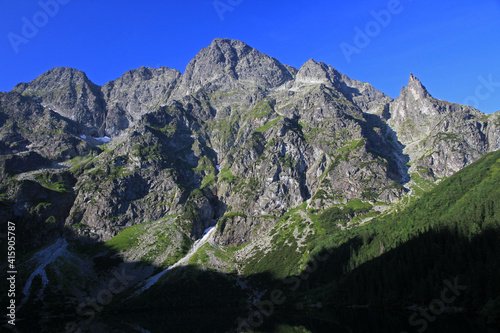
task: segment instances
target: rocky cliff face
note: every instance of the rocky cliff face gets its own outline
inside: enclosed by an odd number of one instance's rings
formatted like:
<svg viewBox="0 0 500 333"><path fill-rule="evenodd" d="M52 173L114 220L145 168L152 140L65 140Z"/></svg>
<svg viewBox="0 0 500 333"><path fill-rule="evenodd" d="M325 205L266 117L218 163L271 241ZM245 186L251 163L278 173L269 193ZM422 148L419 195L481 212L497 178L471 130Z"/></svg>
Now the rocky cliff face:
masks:
<svg viewBox="0 0 500 333"><path fill-rule="evenodd" d="M498 132L498 113L488 116L471 107L451 103L433 98L415 76L410 75L408 85L401 90L400 96L389 105L388 125L397 133L398 138L405 147L403 151L410 159L410 173L418 173L422 176L432 180L449 176L471 163L486 153L499 149Z"/></svg>
<svg viewBox="0 0 500 333"><path fill-rule="evenodd" d="M104 135L105 109L103 98L99 87L91 82L83 72L70 68L55 68L43 74L29 83L20 83L12 90L22 94L65 117L76 122L80 126L79 131L87 135L100 136Z"/></svg>
<svg viewBox="0 0 500 333"><path fill-rule="evenodd" d="M167 103L173 90L176 86L181 76L179 71L163 67L158 69L141 67L135 70L131 70L127 72L121 77L113 81L107 83L102 89L103 97L106 105L107 113L105 128L108 135L115 136L135 123L140 120L143 115L150 112Z"/></svg>
<svg viewBox="0 0 500 333"><path fill-rule="evenodd" d="M30 98L25 97L16 92L0 93L0 147L2 156L6 157L12 155L32 152L42 156L47 160L62 161L76 156L89 154L94 148L75 134L79 131L79 125L75 122L34 101ZM34 169L38 167L35 162L32 166L24 165L23 169Z"/></svg>
<svg viewBox="0 0 500 333"><path fill-rule="evenodd" d="M96 240L108 240L126 228L173 215L179 230L193 240L200 238L205 229L217 223L216 242L227 245L239 245L259 239L275 226L277 219L293 208L305 204L313 213L355 202L373 207L369 214L376 214L398 201L414 184L413 179L426 179L433 182L454 173L486 153L500 148L499 113L488 116L473 108L434 99L414 75L395 101L366 83L351 79L326 64L310 60L299 69L287 66L239 41L217 38L189 63L183 75L170 68L141 68L127 72L123 76L100 87L92 83L83 72L66 68L53 69L31 82L17 85L13 92L0 94L0 126L3 181L2 198L12 204L23 199L28 212L45 199L56 205L59 199L50 197L24 200L19 184L27 179L45 188L55 190L54 184L63 184L71 197L63 213L52 215L73 236ZM64 171L73 178L36 177L32 175L39 168L51 175ZM111 136L111 142L103 145L96 139L105 135ZM7 219L13 218L15 209L1 211ZM30 167L16 167L23 158ZM18 219L29 219L23 212Z"/></svg>
<svg viewBox="0 0 500 333"><path fill-rule="evenodd" d="M187 95L195 93L201 89L212 93L218 91L238 90L245 87L258 87L264 89L274 88L279 86L292 79L293 75L294 69L283 65L275 59L263 54L240 41L223 39L215 39L210 46L201 50L191 62L187 66L179 86L174 93L174 97L179 99Z"/></svg>

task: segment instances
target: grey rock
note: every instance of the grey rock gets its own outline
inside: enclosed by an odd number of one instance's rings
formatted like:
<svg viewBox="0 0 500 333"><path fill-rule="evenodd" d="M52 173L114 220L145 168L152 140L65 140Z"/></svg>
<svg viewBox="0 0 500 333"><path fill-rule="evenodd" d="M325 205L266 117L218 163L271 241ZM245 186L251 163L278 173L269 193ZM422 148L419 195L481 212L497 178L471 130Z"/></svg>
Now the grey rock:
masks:
<svg viewBox="0 0 500 333"><path fill-rule="evenodd" d="M18 84L13 90L31 98L42 105L51 109L61 115L78 123L81 133L91 136L102 137L105 132L105 121L106 111L100 87L92 83L87 77L85 73L71 68L60 67L52 69L30 82Z"/></svg>
<svg viewBox="0 0 500 333"><path fill-rule="evenodd" d="M178 71L164 67L158 69L142 67L139 69L128 71L121 77L113 81L108 82L102 89L107 111L106 120L106 134L112 136L116 136L122 131L128 128L141 119L144 114L155 111L161 106L166 105L169 98L181 75Z"/></svg>
<svg viewBox="0 0 500 333"><path fill-rule="evenodd" d="M75 157L76 156L89 154L94 148L75 134L80 130L78 124L41 105L28 97L23 96L16 92L0 94L0 155L23 153L32 151L37 153L43 157L53 161L59 161ZM32 170L37 167L31 166Z"/></svg>
<svg viewBox="0 0 500 333"><path fill-rule="evenodd" d="M46 119L48 124L61 124L65 137L55 142L73 151L57 155L53 150L41 147L40 142L47 144L48 136L30 136L16 128L21 122L4 111L1 115L2 151L11 155L32 150L45 158L63 159L85 154L86 163L75 169L75 200L64 225L77 236L100 241L109 239L126 228L159 219L166 215L177 216L176 222L184 235L194 240L200 238L204 230L222 220L215 239L222 244L237 245L254 241L273 228L278 218L291 209L303 204L315 212L354 200L390 204L398 201L410 188L415 174L434 182L449 176L488 152L500 148L499 113L487 116L475 109L434 99L415 76L411 75L408 84L394 100L367 83L352 79L323 63L309 60L299 70L283 64L240 41L216 38L209 46L201 50L188 65L183 75L170 68L141 68L127 72L123 76L100 87L93 85L82 72L70 69L54 69L28 84L20 84L14 89L24 95L10 98L24 99L20 105L30 110L30 117ZM80 133L112 136L112 143L93 149L90 141L77 138ZM41 106L51 106L59 115Z"/></svg>
<svg viewBox="0 0 500 333"><path fill-rule="evenodd" d="M210 92L214 92L218 90L225 91L244 88L242 87L262 87L266 89L277 87L293 79L293 70L289 67L284 66L275 59L263 54L240 41L225 39L215 39L210 46L201 50L187 66L179 86L174 93L174 99L180 99L184 96L194 93L201 89Z"/></svg>
<svg viewBox="0 0 500 333"><path fill-rule="evenodd" d="M404 153L409 156L411 165L409 172L413 173L418 172L426 178L433 180L449 176L471 163L486 153L498 149L498 131L493 119L472 107L451 103L433 98L415 76L411 75L407 87L403 87L399 96L389 106L390 117L388 121L389 126L397 133L398 140L405 146Z"/></svg>

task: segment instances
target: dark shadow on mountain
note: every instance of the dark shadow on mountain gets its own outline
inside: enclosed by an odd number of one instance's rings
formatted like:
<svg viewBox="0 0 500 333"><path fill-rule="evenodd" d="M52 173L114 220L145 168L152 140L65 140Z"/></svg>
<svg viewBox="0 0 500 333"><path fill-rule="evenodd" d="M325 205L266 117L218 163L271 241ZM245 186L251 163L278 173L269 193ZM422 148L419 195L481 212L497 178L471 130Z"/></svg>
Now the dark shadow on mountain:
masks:
<svg viewBox="0 0 500 333"><path fill-rule="evenodd" d="M53 162L34 151L15 154L10 154L0 155L0 168L2 168L5 173L12 175L16 174L49 167Z"/></svg>
<svg viewBox="0 0 500 333"><path fill-rule="evenodd" d="M304 327L313 332L352 332L371 332L416 329L408 324L408 318L413 312L403 310L407 306L415 304L426 308L434 299L441 299L443 290L451 285L458 286L458 295L448 307L463 307L468 311L478 311L490 300L500 296L498 284L500 277L499 264L492 259L500 255L499 230L490 230L469 240L450 230L426 232L388 251L383 251L378 239L356 237L338 247L326 250L316 256L317 260L309 263L308 267L299 275L281 280L273 278L270 274L258 274L248 277L269 289L260 300L253 303L245 314L239 313L235 323L253 319L255 325L247 326L258 332L275 332L287 325L292 333L294 327ZM164 287L161 294L152 291L145 295L146 299L143 304L134 302L135 308L153 312L157 303L165 310L188 307L195 302L203 308L218 306L206 292L196 293L203 287L211 289L214 282L220 287L215 277L190 280L181 277L171 280L171 288ZM443 314L429 324L429 332L455 331L466 332L483 327L484 322L470 312L466 315ZM373 243L379 252L375 258L356 266L356 260L360 260L358 256ZM192 266L184 270L192 276L199 276L205 274ZM282 292L280 299L285 303L277 304L271 293L277 290ZM350 310L345 307L353 305L369 306L371 310L365 309ZM164 300L175 295L174 299L182 299L181 304ZM446 297L454 296L449 288ZM317 303L322 304L323 310L317 308ZM231 307L238 307L235 301Z"/></svg>
<svg viewBox="0 0 500 333"><path fill-rule="evenodd" d="M137 297L129 298L132 294L131 288L114 295L111 304L102 305L103 311L95 311L95 318L90 314L91 306L85 308L88 312L77 312L79 303L54 289L49 298L42 302L34 298L21 314L20 327L36 327L44 323L53 329L54 320L36 309L44 304L46 309L57 309L59 325L71 322L79 327L92 330L102 324L109 331L132 332L139 327L152 332L164 332L168 326L168 332L237 332L242 320L255 319L254 326L247 326L257 332L293 331L293 327L304 327L312 332L352 332L366 332L394 330L411 330L407 319L413 312L403 309L414 304L424 307L442 296L442 291L450 285L458 285L459 294L448 307L463 307L468 310L480 311L485 304L499 296L500 265L496 259L500 256L500 231L492 229L470 239L461 236L454 230L443 229L439 231L427 231L389 250L390 244L381 245L379 238L368 235L355 237L341 245L318 253L301 274L281 280L266 272L249 276L248 280L266 292L259 300L249 300L249 295L236 284L236 276L190 266L176 268L164 275L157 283ZM81 243L79 251L92 255L94 268L106 282L121 263L118 254L101 243L97 249ZM479 327L473 316L443 314L429 325L429 332L451 331L462 332ZM354 305L369 306L370 310L349 310L344 307ZM145 262L132 262L120 267L133 269ZM486 317L494 322L495 317ZM449 291L447 297L453 296Z"/></svg>
<svg viewBox="0 0 500 333"><path fill-rule="evenodd" d="M153 331L163 330L168 322L169 331L181 332L205 332L208 327L220 333L236 327L237 317L244 314L248 296L236 283L236 276L232 274L225 274L210 270L205 270L190 266L176 267L166 274L155 284L140 294L134 294L148 275L141 278L138 274L141 268L152 267L150 275L160 272L166 268L156 266L144 261L124 262L119 252L103 243L91 243L72 240L68 248L91 264L77 273L85 277L86 269L91 268L93 273L87 279L86 289L80 291L79 296L68 293L73 283L69 268L65 268L62 284L49 284L45 291L47 296L41 300L37 295L42 286L42 277L38 274L32 282L29 299L17 312L17 328L21 331L52 332L94 332L102 331L111 332L136 332L138 325ZM58 272L49 266L44 269L49 281L57 281ZM24 284L30 272L20 272L20 286ZM128 281L126 288L116 291L120 284L113 280ZM270 275L262 274L260 280L267 281L271 279ZM20 304L24 295L18 299ZM157 318L150 321L146 318Z"/></svg>
<svg viewBox="0 0 500 333"><path fill-rule="evenodd" d="M362 129L363 136L367 138L367 150L377 156L384 158L388 163L388 177L396 182L404 185L410 180L408 164L410 160L409 155L403 153L405 146L398 140L396 132L385 122L383 120L380 115L364 113L364 116L367 122L358 121Z"/></svg>
<svg viewBox="0 0 500 333"><path fill-rule="evenodd" d="M108 315L103 319L103 323L109 328L117 330L117 332L147 332L192 333L218 332L223 333L236 332L235 319L242 314L237 308L231 308L205 308L182 310L151 311L145 312L129 313L125 316L117 314Z"/></svg>
<svg viewBox="0 0 500 333"><path fill-rule="evenodd" d="M29 179L21 180L6 186L0 186L0 228L6 232L8 222L14 223L16 232L19 236L16 240L16 250L20 258L25 254L48 245L63 236L63 230L64 222L70 211L75 199L75 194L69 189L77 182L71 173L64 171L60 173L44 174L39 175L40 182L51 181L59 187L51 189L44 187L37 181ZM14 194L16 201L9 197L7 190Z"/></svg>
<svg viewBox="0 0 500 333"><path fill-rule="evenodd" d="M245 317L249 322L260 322L257 326L247 325L248 329L257 327L257 332L275 332L282 324L305 327L312 332L342 331L371 332L416 330L408 324L408 319L413 312L404 309L416 304L424 309L435 300L441 300L444 289L448 300L452 296L453 302L445 303L447 313L438 315L438 320L432 322L429 332L441 332L445 331L470 332L481 327L486 331L485 321L492 325L499 323L498 311L493 308L486 310L488 304L495 304L500 298L498 283L500 276L500 265L496 259L500 254L500 231L492 229L470 239L458 235L457 231L444 229L439 231L427 231L385 252L379 238L368 235L356 237L337 247L324 250L315 257L300 274L282 280L274 279L267 280L268 290L258 302L254 303ZM316 324L310 318L324 312L332 312ZM465 309L466 314L453 314L454 309ZM477 318L477 311L482 311L482 316ZM346 310L353 306L359 309L355 310ZM275 303L279 294L280 304ZM332 320L336 316L341 319Z"/></svg>
<svg viewBox="0 0 500 333"><path fill-rule="evenodd" d="M195 174L193 170L197 167L201 158L206 158L213 164L214 170L217 163L217 154L212 148L207 145L207 139L200 134L193 132L201 129L200 119L193 115L195 109L193 105L189 104L186 110L181 103L175 103L168 107L162 107L157 111L144 115L140 123L144 126L144 130L151 132L157 140L156 144L161 145L159 153L161 157L165 159L163 167L174 168L178 176L176 181L187 189L183 196L180 203L184 203L189 196L191 191L202 188L202 177ZM198 144L196 153L192 148L195 143L199 143Z"/></svg>
<svg viewBox="0 0 500 333"><path fill-rule="evenodd" d="M283 311L279 310L271 316L260 326L251 330L251 332L268 333L292 333L301 332L324 333L348 333L399 332L406 331L414 333L418 331L408 327L409 312L396 310L386 311L374 309L355 309L337 308L335 309L308 309L289 311ZM485 326L475 318L471 316L443 314L430 323L426 331L431 333L454 332L460 333L479 332L488 332Z"/></svg>
<svg viewBox="0 0 500 333"><path fill-rule="evenodd" d="M291 303L300 303L306 306L319 302L324 306L331 307L358 305L366 305L377 308L401 308L415 304L427 307L433 299L441 299L442 291L450 285L460 285L459 294L449 307L462 307L470 311L480 311L484 305L500 296L498 284L500 280L500 265L496 259L500 254L500 229L490 229L470 239L459 235L456 230L443 229L438 231L427 231L385 252L383 242L377 237L371 240L360 236L352 239L340 247L323 251L316 258L328 258L324 261L316 260L309 263L309 270L303 271L299 288L289 296Z"/></svg>

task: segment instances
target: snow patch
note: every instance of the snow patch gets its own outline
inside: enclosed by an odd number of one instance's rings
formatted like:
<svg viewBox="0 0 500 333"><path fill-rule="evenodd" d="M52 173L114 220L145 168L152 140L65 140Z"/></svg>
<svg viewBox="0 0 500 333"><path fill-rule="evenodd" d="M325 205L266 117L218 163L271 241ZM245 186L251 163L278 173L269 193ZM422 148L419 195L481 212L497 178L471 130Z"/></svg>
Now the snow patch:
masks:
<svg viewBox="0 0 500 333"><path fill-rule="evenodd" d="M86 135L80 135L80 139L81 138L85 140L87 139Z"/></svg>
<svg viewBox="0 0 500 333"><path fill-rule="evenodd" d="M165 274L173 268L174 267L170 266L168 268L157 274L149 278L145 281L145 285L138 291L134 294L137 295L138 295L142 293L153 285Z"/></svg>
<svg viewBox="0 0 500 333"><path fill-rule="evenodd" d="M212 227L214 226L210 227L204 230L203 235L202 233L202 238L211 231L214 227Z"/></svg>
<svg viewBox="0 0 500 333"><path fill-rule="evenodd" d="M216 169L220 172L220 165L216 165Z"/></svg>
<svg viewBox="0 0 500 333"><path fill-rule="evenodd" d="M46 274L45 267L56 260L60 255L64 253L68 244L65 239L58 239L55 243L48 247L38 252L32 259L38 262L38 266L32 274L31 274L22 291L25 296L23 303L27 300L30 294L30 289L34 278L38 275L40 275L42 279L42 288L39 293L39 296L41 296L45 288L49 282Z"/></svg>
<svg viewBox="0 0 500 333"><path fill-rule="evenodd" d="M171 266L172 268L177 267L187 262L194 254L198 249L206 243L213 234L215 231L215 227L210 227L205 230L203 235L201 239L195 241L191 249L187 255L178 261L178 262Z"/></svg>
<svg viewBox="0 0 500 333"><path fill-rule="evenodd" d="M193 246L186 256L185 256L178 261L161 272L145 280L145 283L143 287L134 294L139 295L156 283L161 277L169 271L174 268L182 265L186 263L198 250L202 246L208 241L215 231L215 227L210 227L206 229L205 228L202 238L194 242Z"/></svg>
<svg viewBox="0 0 500 333"><path fill-rule="evenodd" d="M103 143L107 143L111 141L111 139L109 137L105 136L103 137L94 137L94 139L98 141Z"/></svg>

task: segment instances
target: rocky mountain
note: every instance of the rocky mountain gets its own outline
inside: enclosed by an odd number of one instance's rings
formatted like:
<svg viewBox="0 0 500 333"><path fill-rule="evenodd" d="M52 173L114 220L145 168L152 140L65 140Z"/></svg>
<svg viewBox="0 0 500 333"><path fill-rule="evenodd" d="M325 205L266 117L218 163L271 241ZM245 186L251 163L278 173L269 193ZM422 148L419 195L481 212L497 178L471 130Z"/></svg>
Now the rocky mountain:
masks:
<svg viewBox="0 0 500 333"><path fill-rule="evenodd" d="M498 113L488 116L471 107L457 104L450 103L433 98L417 78L411 75L408 86L402 89L400 95L389 107L390 116L387 123L396 132L401 143L405 146L404 153L409 156L411 163L410 172L417 172L422 176L432 180L448 177L465 166L476 160L486 152L497 151L500 147Z"/></svg>
<svg viewBox="0 0 500 333"><path fill-rule="evenodd" d="M193 223L189 236L196 240L203 230L225 214L229 214L216 237L225 244L243 244L256 238L271 227L275 218L305 202L318 211L354 200L385 203L373 209L378 212L400 199L420 179L434 182L449 176L488 152L500 148L497 114L488 116L472 108L434 99L413 74L397 99L393 100L368 84L351 79L325 64L310 59L298 70L285 65L239 41L216 39L189 63L183 76L177 70L142 68L126 72L122 77L99 88L82 72L67 68L54 68L31 82L18 84L12 92L3 94L2 105L7 123L2 126L4 157L18 159L30 152L41 158L56 161L77 157L65 164L67 168L84 161L82 169L73 174L78 180L74 192L76 199L65 224L77 234L99 240L108 240L124 228L173 214L188 215ZM23 143L29 131L28 120L41 121L43 111L48 114L43 126L57 127L64 139L56 139L45 131ZM105 135L113 140L104 148L97 139ZM13 109L14 102L30 114ZM12 123L28 127L17 131Z"/></svg>
<svg viewBox="0 0 500 333"><path fill-rule="evenodd" d="M80 126L79 130L88 135L100 136L104 134L104 125L106 114L101 91L99 87L91 82L83 72L70 68L55 68L43 74L36 79L29 83L20 83L12 90L27 97L56 112L67 119L74 121Z"/></svg>
<svg viewBox="0 0 500 333"><path fill-rule="evenodd" d="M135 123L145 114L167 103L181 75L177 70L170 69L165 67L156 69L142 67L138 69L126 72L123 76L113 81L109 82L101 88L107 111L107 115L105 125L107 135L115 136Z"/></svg>
<svg viewBox="0 0 500 333"><path fill-rule="evenodd" d="M243 88L252 88L270 89L278 87L293 79L296 69L283 65L275 59L263 54L240 41L223 39L215 39L210 46L201 50L187 66L179 86L175 91L174 96L180 99L187 95L195 93L201 89L211 93L218 91L239 90Z"/></svg>
<svg viewBox="0 0 500 333"><path fill-rule="evenodd" d="M123 265L141 261L151 266L135 274L144 278L166 267L188 254L192 243L198 244L186 262L199 267L245 275L273 265L275 259L259 262L278 249L289 248L291 252L281 258L287 265L282 274L294 274L303 269L316 245L327 236L331 226L349 230L405 206L442 181L486 154L500 149L500 113L487 115L471 107L434 99L417 78L411 74L408 84L394 100L369 84L352 79L325 64L311 59L299 69L291 68L237 40L216 39L189 63L184 73L168 68L141 68L126 72L123 76L100 87L92 83L83 72L68 68L55 68L28 83L20 83L9 93L0 93L0 213L3 221L13 221L29 236L19 242L24 250L37 250L61 237L91 247L105 245L110 253L102 259L90 257L90 266L102 261L114 263L113 254L124 260ZM81 290L61 288L56 293L81 295ZM83 263L69 255L68 264L77 267ZM215 227L205 242L200 241L210 227ZM89 268L85 273L94 281L96 272Z"/></svg>

